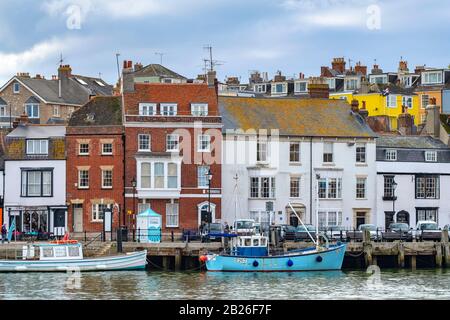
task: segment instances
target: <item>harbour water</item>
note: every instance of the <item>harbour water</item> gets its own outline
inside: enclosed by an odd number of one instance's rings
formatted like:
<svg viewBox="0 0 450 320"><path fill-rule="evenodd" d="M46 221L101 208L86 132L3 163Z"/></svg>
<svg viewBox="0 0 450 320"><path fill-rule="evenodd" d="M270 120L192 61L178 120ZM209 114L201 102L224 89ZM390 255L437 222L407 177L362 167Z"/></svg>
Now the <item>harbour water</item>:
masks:
<svg viewBox="0 0 450 320"><path fill-rule="evenodd" d="M382 270L379 274L377 268L373 274L362 271L310 272L286 273L219 273L197 272L133 272L85 273L78 275L37 273L21 274L0 274L0 299L24 299L28 300L43 299L127 299L131 300L142 299L224 299L228 300L239 299L407 299L450 299L450 270L441 269L399 270Z"/></svg>

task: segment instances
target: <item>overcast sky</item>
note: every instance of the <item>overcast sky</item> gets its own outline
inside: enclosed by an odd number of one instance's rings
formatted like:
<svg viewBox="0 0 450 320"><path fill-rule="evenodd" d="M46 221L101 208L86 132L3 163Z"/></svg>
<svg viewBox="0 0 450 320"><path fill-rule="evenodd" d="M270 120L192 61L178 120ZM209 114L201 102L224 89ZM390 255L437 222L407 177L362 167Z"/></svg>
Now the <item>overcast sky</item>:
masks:
<svg viewBox="0 0 450 320"><path fill-rule="evenodd" d="M320 74L320 65L329 65L332 58L342 56L355 62L359 61L371 67L375 58L383 70L395 71L401 56L409 62L410 69L423 64L432 67L447 67L450 63L450 1L439 0L203 0L0 0L0 82L4 82L18 72L38 73L51 77L56 71L61 52L66 63L71 65L74 73L102 77L110 83L117 82L116 53L121 53L120 60L126 59L145 64L159 63L160 57L154 52L164 52L162 64L191 79L201 72L208 52L203 47L208 44L213 46L214 58L222 63L217 68L219 79L236 75L246 82L250 70L267 71L270 77L278 70L289 76L303 72L308 76Z"/></svg>

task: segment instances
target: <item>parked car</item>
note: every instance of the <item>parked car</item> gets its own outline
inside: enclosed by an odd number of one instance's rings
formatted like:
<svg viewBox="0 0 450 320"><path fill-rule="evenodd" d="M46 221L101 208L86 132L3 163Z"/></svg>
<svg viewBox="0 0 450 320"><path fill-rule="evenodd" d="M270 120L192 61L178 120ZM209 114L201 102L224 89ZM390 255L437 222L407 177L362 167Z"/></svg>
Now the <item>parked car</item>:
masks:
<svg viewBox="0 0 450 320"><path fill-rule="evenodd" d="M364 232L365 230L369 230L370 234L370 239L373 240L377 240L381 238L381 233L380 231L375 225L371 224L362 224L358 227L358 231Z"/></svg>
<svg viewBox="0 0 450 320"><path fill-rule="evenodd" d="M381 235L383 240L390 241L399 240L408 241L412 240L412 230L407 223L391 223L388 228L386 232L382 232Z"/></svg>
<svg viewBox="0 0 450 320"><path fill-rule="evenodd" d="M224 233L223 227L221 223L211 223L206 226L206 227L202 234L202 242L217 241L221 241L222 238L222 234Z"/></svg>
<svg viewBox="0 0 450 320"><path fill-rule="evenodd" d="M329 226L325 231L325 235L329 238L327 239L341 240L346 239L346 230L344 226Z"/></svg>
<svg viewBox="0 0 450 320"><path fill-rule="evenodd" d="M413 231L413 236L415 239L426 240L440 240L441 238L441 230L436 222L431 220L420 220L419 222L418 220L416 227Z"/></svg>

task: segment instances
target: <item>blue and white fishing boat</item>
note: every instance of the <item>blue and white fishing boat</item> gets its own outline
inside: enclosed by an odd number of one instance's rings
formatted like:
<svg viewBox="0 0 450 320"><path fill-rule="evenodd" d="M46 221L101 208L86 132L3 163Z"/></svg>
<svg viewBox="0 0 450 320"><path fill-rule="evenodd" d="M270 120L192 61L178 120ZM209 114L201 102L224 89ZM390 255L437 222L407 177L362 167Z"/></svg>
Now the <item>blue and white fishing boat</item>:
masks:
<svg viewBox="0 0 450 320"><path fill-rule="evenodd" d="M346 249L346 244L342 244L338 243L333 245L329 244L325 236L316 231L316 239L314 239L305 227L315 246L305 249L288 251L282 254L271 254L269 248L269 241L268 237L260 234L246 235L229 235L230 239L230 250L226 253L217 254L211 253L204 256L200 257L200 261L206 262L207 271L261 272L310 271L341 270ZM320 244L319 239L321 235L325 240L325 244ZM297 216L301 224L304 225L299 216ZM291 207L295 214L295 210Z"/></svg>
<svg viewBox="0 0 450 320"><path fill-rule="evenodd" d="M92 258L83 258L82 244L76 243L58 244L48 243L24 246L22 253L22 260L0 260L0 272L57 272L78 271L82 272L87 271L107 271L130 270L144 270L147 263L147 251L134 252L120 255Z"/></svg>

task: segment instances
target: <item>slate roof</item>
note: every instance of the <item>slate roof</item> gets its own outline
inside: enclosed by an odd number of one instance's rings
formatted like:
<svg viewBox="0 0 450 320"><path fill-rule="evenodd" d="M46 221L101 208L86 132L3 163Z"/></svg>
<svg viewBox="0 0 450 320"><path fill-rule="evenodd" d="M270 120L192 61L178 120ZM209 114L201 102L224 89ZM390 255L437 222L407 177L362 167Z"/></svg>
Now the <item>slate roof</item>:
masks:
<svg viewBox="0 0 450 320"><path fill-rule="evenodd" d="M318 137L375 137L375 134L366 123L362 117L351 112L350 105L342 100L319 99L265 98L219 97L219 106L225 133L227 129L240 129L244 130L253 129L257 130L262 129L278 129L280 135Z"/></svg>
<svg viewBox="0 0 450 320"><path fill-rule="evenodd" d="M159 64L150 64L133 73L134 77L152 77L173 78L185 80L187 79L187 78Z"/></svg>
<svg viewBox="0 0 450 320"><path fill-rule="evenodd" d="M96 97L94 98L82 107L73 113L69 121L69 126L95 126L118 125L122 125L122 105L120 96L113 96L109 97Z"/></svg>
<svg viewBox="0 0 450 320"><path fill-rule="evenodd" d="M93 95L112 95L113 86L106 83L102 79L73 75L69 78L62 81L62 98L59 97L59 80L38 79L20 76L15 77L26 86L36 93L40 97L49 103L60 104L65 104L82 105L89 100L89 97ZM85 85L76 80L76 78L81 79L87 84ZM104 87L100 86L98 83L104 84Z"/></svg>
<svg viewBox="0 0 450 320"><path fill-rule="evenodd" d="M379 136L377 139L377 148L394 148L417 149L448 149L448 146L441 141L433 138L429 136L399 136L388 135L384 136Z"/></svg>
<svg viewBox="0 0 450 320"><path fill-rule="evenodd" d="M8 138L23 138L40 139L44 139L52 137L65 137L66 130L65 126L43 125L29 125L23 126L19 126L12 131L12 132L7 135Z"/></svg>

